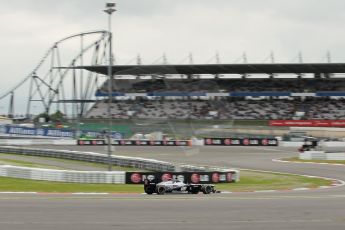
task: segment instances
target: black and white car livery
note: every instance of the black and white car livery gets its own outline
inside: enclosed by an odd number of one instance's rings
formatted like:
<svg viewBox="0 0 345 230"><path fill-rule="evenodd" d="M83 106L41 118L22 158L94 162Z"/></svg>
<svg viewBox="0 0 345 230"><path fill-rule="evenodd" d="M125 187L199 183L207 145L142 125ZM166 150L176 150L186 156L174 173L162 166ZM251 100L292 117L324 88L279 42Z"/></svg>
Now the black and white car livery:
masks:
<svg viewBox="0 0 345 230"><path fill-rule="evenodd" d="M175 192L179 193L198 194L199 192L203 192L205 194L215 193L216 192L215 187L213 184L187 184L181 181L172 179L170 180L158 183L152 180L145 179L144 184L144 189L145 193L150 194L156 193L157 194L162 195L166 193L171 193Z"/></svg>

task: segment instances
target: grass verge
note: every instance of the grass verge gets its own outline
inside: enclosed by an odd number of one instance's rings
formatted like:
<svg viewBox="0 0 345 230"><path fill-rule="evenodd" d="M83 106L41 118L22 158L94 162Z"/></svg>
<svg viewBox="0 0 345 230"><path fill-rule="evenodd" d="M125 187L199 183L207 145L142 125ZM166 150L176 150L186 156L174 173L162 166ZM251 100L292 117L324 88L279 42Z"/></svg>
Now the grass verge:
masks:
<svg viewBox="0 0 345 230"><path fill-rule="evenodd" d="M1 164L10 165L24 167L39 168L54 169L63 170L64 168L54 166L50 165L41 164L28 162L26 161L17 160L9 159L5 159L0 157L0 166Z"/></svg>
<svg viewBox="0 0 345 230"><path fill-rule="evenodd" d="M217 185L217 189L222 191L223 190L235 192L257 191L260 190L287 190L297 188L316 188L322 186L328 186L332 184L331 181L320 178L312 178L301 176L288 174L272 173L260 172L244 170L241 170L241 177L239 183L227 184L221 184Z"/></svg>
<svg viewBox="0 0 345 230"><path fill-rule="evenodd" d="M303 187L310 188L315 188L321 186L327 186L331 184L331 181L317 178L310 178L286 174L270 173L266 173L253 171L241 170L241 180L239 183L223 184L217 184L215 189L222 191L241 192L261 190L283 190ZM0 191L12 191L33 192L62 193L85 192L96 192L119 193L143 193L143 185L120 185L98 184L85 184L63 183L40 181L36 181L20 179L16 179L4 177L0 177Z"/></svg>
<svg viewBox="0 0 345 230"><path fill-rule="evenodd" d="M304 162L319 163L323 163L340 164L344 164L345 166L345 160L302 160L297 157L292 157L294 158L286 158L281 160L288 161L294 162L292 161L299 162Z"/></svg>

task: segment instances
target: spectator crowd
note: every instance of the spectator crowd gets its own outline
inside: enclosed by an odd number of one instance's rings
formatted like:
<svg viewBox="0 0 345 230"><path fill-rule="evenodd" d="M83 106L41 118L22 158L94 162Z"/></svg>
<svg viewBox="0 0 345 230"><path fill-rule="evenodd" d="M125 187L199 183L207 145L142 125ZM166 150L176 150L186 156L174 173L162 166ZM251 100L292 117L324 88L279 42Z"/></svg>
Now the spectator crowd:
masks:
<svg viewBox="0 0 345 230"><path fill-rule="evenodd" d="M338 100L323 98L312 98L314 99L300 100L296 99L256 100L233 99L211 100L149 100L145 99L135 100L114 100L111 107L111 113L113 118L129 119L130 118L149 118L162 119L166 118L173 119L263 119L267 120L274 119L345 119L345 102L343 98ZM96 103L88 113L87 118L107 118L108 114L107 110L108 106L107 99Z"/></svg>

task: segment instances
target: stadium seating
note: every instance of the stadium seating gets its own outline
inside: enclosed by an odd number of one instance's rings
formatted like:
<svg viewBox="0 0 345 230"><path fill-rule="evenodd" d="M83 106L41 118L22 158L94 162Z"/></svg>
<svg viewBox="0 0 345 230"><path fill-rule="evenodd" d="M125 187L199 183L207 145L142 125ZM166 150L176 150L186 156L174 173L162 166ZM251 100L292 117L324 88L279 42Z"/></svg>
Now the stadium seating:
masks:
<svg viewBox="0 0 345 230"><path fill-rule="evenodd" d="M344 79L205 79L201 80L191 79L178 80L174 79L157 79L153 80L115 80L113 84L113 89L115 92L138 93L161 92L238 92L250 91L254 92L273 91L296 92L336 91L345 91L345 83ZM103 92L107 92L107 81L99 91Z"/></svg>
<svg viewBox="0 0 345 230"><path fill-rule="evenodd" d="M345 78L314 78L260 79L256 78L238 79L228 79L214 78L212 79L117 79L113 81L113 92L121 93L117 96L123 96L122 100L118 99L112 103L111 113L113 118L120 118L124 119L135 118L210 119L263 119L267 120L274 119L345 119L345 100L338 96L345 96ZM107 100L98 102L86 115L90 118L108 118L107 105ZM98 91L107 92L107 80ZM194 92L208 93L201 96L194 96ZM130 96L130 92L135 94L140 93L147 96ZM226 96L208 96L213 93L219 93ZM185 96L185 92L193 92ZM103 97L107 98L106 92ZM261 92L258 96L256 92Z"/></svg>
<svg viewBox="0 0 345 230"><path fill-rule="evenodd" d="M344 100L315 99L303 101L299 100L244 100L239 99L237 100L129 100L113 101L111 111L112 117L126 119L133 117L138 118L149 118L194 119L285 119L345 119L345 104ZM99 101L89 112L87 118L104 118L108 117L107 108L107 101ZM303 115L295 115L299 113Z"/></svg>

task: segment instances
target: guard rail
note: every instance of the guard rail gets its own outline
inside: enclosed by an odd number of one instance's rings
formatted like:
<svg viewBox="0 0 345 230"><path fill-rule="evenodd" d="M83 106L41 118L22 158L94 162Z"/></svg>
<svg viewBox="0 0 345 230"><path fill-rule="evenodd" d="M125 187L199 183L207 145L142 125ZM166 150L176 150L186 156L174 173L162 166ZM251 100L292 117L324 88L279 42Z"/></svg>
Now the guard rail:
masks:
<svg viewBox="0 0 345 230"><path fill-rule="evenodd" d="M167 162L149 159L134 157L117 156L113 156L109 159L107 155L98 153L88 152L83 152L66 150L46 149L26 148L20 147L9 146L5 147L0 147L0 153L8 153L33 156L50 157L63 159L76 160L88 162L101 163L108 164L110 159L111 164L114 165L126 167L130 167L154 171L175 171L175 166L172 164Z"/></svg>

